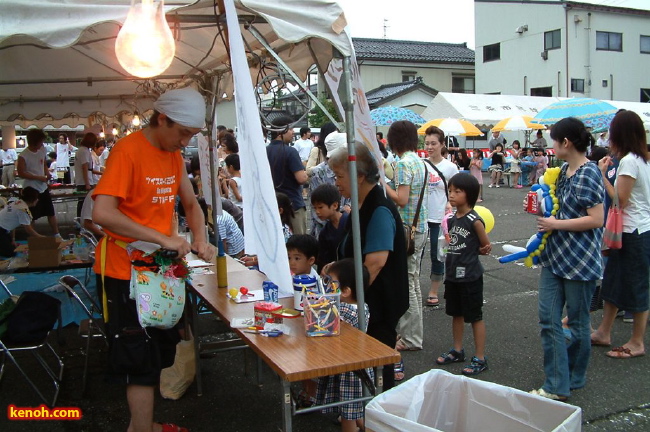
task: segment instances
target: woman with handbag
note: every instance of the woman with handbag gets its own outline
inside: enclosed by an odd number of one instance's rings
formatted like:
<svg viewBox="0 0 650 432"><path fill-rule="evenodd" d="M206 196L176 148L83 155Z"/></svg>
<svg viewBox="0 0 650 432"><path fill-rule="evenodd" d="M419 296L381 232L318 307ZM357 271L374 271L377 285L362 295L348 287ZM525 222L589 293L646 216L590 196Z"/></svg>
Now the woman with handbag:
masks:
<svg viewBox="0 0 650 432"><path fill-rule="evenodd" d="M388 132L387 138L390 145L399 158L394 170L394 177L395 189L386 187L387 194L396 204L403 222L407 227L410 238L406 239L407 247L412 240L412 244L407 250L407 257L409 280L409 309L400 320L398 327L398 332L401 336L396 345L396 350L421 350L423 346L423 330L422 299L419 278L422 255L427 239L427 222L428 216L427 201L424 197L428 185L427 178L427 172L424 162L416 153L418 144L417 126L408 121L397 121L392 124Z"/></svg>
<svg viewBox="0 0 650 432"><path fill-rule="evenodd" d="M543 232L552 231L540 256L542 270L539 285L538 310L544 360L545 380L542 387L530 392L554 400L567 400L573 390L581 388L585 385L587 368L591 352L589 306L596 284L601 275L601 252L604 190L602 177L597 167L587 159L586 154L590 141L590 135L581 121L574 118L565 118L554 125L551 131L554 150L559 158L565 160L556 184L556 195L559 202L559 209L556 216L538 217L538 229ZM562 314L565 306L568 314L568 323L571 333L571 341L567 344L562 327Z"/></svg>
<svg viewBox="0 0 650 432"><path fill-rule="evenodd" d="M611 346L611 330L618 310L622 309L633 314L633 326L631 338L626 343L611 350L605 354L611 358L624 359L645 355L644 337L648 319L650 301L649 297L650 239L650 159L647 148L646 136L642 120L633 111L621 110L614 118L610 127L610 149L620 160L615 185L605 182L607 192L618 206L614 205L609 211L606 232L606 244L608 239L615 240L620 236L621 244L610 243L609 255L602 282L602 297L604 301L604 310L603 321L591 337L592 345ZM611 157L606 157L598 164L604 177L611 163Z"/></svg>

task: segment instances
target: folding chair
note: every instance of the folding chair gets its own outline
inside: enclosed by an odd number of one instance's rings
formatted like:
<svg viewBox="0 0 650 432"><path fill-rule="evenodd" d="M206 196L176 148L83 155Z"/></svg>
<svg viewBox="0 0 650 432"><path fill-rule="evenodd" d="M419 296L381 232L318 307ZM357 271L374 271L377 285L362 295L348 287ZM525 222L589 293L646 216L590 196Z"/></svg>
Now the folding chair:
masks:
<svg viewBox="0 0 650 432"><path fill-rule="evenodd" d="M0 380L2 379L7 357L12 362L45 404L55 407L59 392L63 374L64 364L56 352L52 347L47 340L50 332L54 328L54 324L51 329L40 340L30 343L15 343L9 342L10 335L6 334L4 340L0 340L0 351L4 354L0 366ZM17 361L12 353L30 351L52 380L55 389L51 405L47 399L35 383ZM51 352L57 363L59 368L58 373L53 370L41 354L42 349ZM59 327L61 323L60 302L55 299L59 304L58 319ZM5 284L0 282L4 290L11 296L12 294Z"/></svg>
<svg viewBox="0 0 650 432"><path fill-rule="evenodd" d="M60 278L59 282L65 289L70 298L74 299L87 316L88 318L82 320L79 326L79 335L86 340L85 356L82 386L82 397L86 389L87 379L88 364L90 352L90 341L94 338L103 338L105 344L108 345L107 338L103 329L103 318L101 318L101 308L98 301L92 297L84 285L76 277L67 275ZM80 292L84 299L81 298Z"/></svg>

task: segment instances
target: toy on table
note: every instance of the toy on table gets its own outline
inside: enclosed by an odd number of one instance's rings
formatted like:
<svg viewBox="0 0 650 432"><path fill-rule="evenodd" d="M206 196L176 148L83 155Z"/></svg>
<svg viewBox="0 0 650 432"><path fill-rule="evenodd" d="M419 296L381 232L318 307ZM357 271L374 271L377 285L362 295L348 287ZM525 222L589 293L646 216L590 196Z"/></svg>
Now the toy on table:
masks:
<svg viewBox="0 0 650 432"><path fill-rule="evenodd" d="M538 180L538 184L532 186L531 191L527 197L529 201L534 200L543 217L555 216L559 209L559 200L555 195L556 185L561 169L558 167L547 169L543 176ZM525 248L518 247L511 245L503 245L504 250L511 254L500 258L499 262L503 264L523 259L526 266L530 267L534 264L538 264L540 254L544 249L548 238L553 231L538 232L529 239ZM534 206L530 204L531 211Z"/></svg>
<svg viewBox="0 0 650 432"><path fill-rule="evenodd" d="M322 336L336 336L340 334L340 314L339 309L340 291L319 294L307 293L305 288L303 291L304 307L304 319L307 336L313 337Z"/></svg>

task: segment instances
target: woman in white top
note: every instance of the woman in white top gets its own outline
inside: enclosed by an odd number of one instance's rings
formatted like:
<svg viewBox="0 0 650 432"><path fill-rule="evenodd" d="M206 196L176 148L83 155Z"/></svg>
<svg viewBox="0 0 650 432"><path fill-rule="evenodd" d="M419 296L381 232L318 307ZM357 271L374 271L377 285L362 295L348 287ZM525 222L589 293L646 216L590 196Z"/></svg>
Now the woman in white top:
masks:
<svg viewBox="0 0 650 432"><path fill-rule="evenodd" d="M445 275L444 261L439 261L437 255L439 234L441 224L446 213L451 212L451 207L448 201L447 183L450 178L459 172L458 168L454 163L443 157L441 151L444 147L444 132L436 127L429 127L425 139L425 150L429 153L425 165L427 169L428 185L428 205L429 215L427 220L430 234L431 252L431 285L426 302L427 306L438 307L439 303L438 292Z"/></svg>
<svg viewBox="0 0 650 432"><path fill-rule="evenodd" d="M615 115L610 127L610 149L620 160L614 187L608 180L604 181L609 196L613 198L617 195L623 214L623 226L622 249L610 249L602 285L602 296L604 300L604 314L602 323L592 335L592 344L609 346L611 342L611 330L618 310L623 309L633 314L632 334L628 342L609 351L606 356L621 359L645 355L644 338L650 307L649 285L650 253L650 158L648 154L646 136L642 120L634 111L622 110ZM611 157L605 157L598 163L604 178L611 162Z"/></svg>

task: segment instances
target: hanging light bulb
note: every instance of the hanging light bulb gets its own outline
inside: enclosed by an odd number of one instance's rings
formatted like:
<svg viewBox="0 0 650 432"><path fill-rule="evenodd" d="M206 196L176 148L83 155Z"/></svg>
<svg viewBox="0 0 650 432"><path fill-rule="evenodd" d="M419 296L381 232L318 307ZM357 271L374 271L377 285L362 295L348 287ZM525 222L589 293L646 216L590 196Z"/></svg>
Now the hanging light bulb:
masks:
<svg viewBox="0 0 650 432"><path fill-rule="evenodd" d="M99 134L99 137L103 139L104 137L105 139L105 133L103 129Z"/></svg>
<svg viewBox="0 0 650 432"><path fill-rule="evenodd" d="M136 127L140 126L140 118L137 111L135 111L132 120L132 124L135 128Z"/></svg>
<svg viewBox="0 0 650 432"><path fill-rule="evenodd" d="M114 136L117 136L119 132L117 128L115 127L113 127L111 133L112 131L112 135Z"/></svg>
<svg viewBox="0 0 650 432"><path fill-rule="evenodd" d="M165 71L172 62L175 52L175 43L170 29L164 14L163 1L144 0L136 5L137 0L133 0L127 18L118 34L115 45L116 55L121 66L132 75L143 78L147 78L158 75Z"/></svg>

